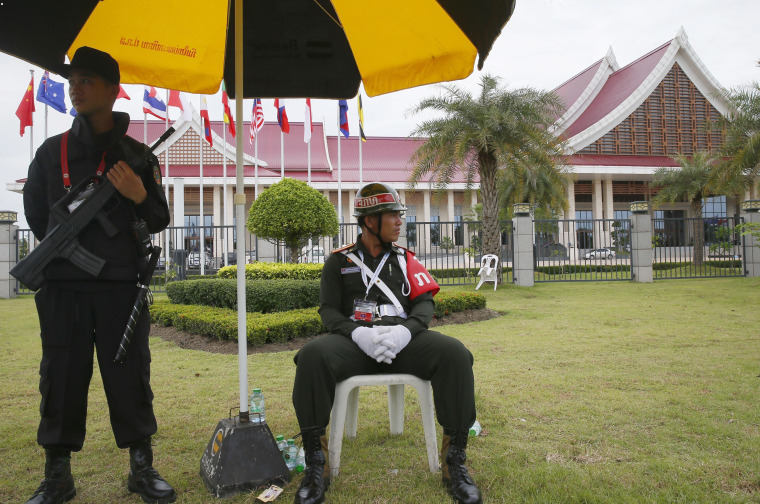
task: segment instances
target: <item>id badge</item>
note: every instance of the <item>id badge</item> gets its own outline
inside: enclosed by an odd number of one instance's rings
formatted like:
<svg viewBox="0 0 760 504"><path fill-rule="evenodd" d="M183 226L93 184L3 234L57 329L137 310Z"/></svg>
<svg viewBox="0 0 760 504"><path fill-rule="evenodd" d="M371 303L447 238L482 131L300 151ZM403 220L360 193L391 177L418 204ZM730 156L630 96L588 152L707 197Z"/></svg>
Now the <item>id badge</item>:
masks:
<svg viewBox="0 0 760 504"><path fill-rule="evenodd" d="M358 321L372 322L377 309L377 302L363 299L355 299L354 304L354 318Z"/></svg>

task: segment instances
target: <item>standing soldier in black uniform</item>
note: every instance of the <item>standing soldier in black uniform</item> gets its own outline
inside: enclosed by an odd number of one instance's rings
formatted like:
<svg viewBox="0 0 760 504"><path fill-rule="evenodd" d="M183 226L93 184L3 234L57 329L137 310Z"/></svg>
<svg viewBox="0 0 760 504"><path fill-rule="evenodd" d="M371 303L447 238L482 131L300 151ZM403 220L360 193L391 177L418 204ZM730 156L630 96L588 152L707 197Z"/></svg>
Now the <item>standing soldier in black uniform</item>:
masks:
<svg viewBox="0 0 760 504"><path fill-rule="evenodd" d="M428 272L409 252L393 244L400 234L401 215L406 209L401 203L397 192L388 185L376 182L365 185L357 192L354 212L362 231L356 243L333 252L326 261L322 272L319 315L330 333L305 345L294 358L297 367L293 392L293 401L305 448L307 468L295 497L295 504L314 504L323 502L329 485L329 469L325 429L329 422L336 383L356 375L388 373L407 373L432 382L437 419L444 429L441 453L443 481L452 497L459 503L473 504L482 502L480 491L467 473L465 451L469 429L476 419L474 396L473 357L460 341L428 329L434 310L433 294L439 289L434 282L416 282Z"/></svg>
<svg viewBox="0 0 760 504"><path fill-rule="evenodd" d="M95 220L78 235L78 240L85 249L107 262L97 279L65 259L55 260L45 268L45 282L35 297L41 328L42 356L40 368L41 416L37 441L46 450L45 479L27 504L58 504L72 499L76 493L70 467L70 453L81 450L85 438L87 395L93 369L93 346L96 353L108 404L112 429L118 446L123 449L129 448L130 468L127 483L128 489L139 494L146 503L169 503L176 499L175 491L152 466L151 436L158 430L152 406L153 394L150 386L149 313L143 310L134 332L131 348L124 364L115 363L114 358L136 297L138 273L147 263L138 253L138 244L130 229L133 223L143 219L150 233L162 231L169 223L169 209L161 188L158 161L152 154L143 170L136 172L123 160L131 158L125 150L145 156L149 148L126 135L130 120L128 114L111 111L119 91L120 74L118 64L109 54L87 47L76 50L70 65L65 65L57 72L69 80L69 94L77 115L69 132L47 139L35 154L24 189L25 215L35 236L40 240L57 224L49 209L70 189L89 176L105 174L119 192L105 208L109 220L119 231L110 238Z"/></svg>

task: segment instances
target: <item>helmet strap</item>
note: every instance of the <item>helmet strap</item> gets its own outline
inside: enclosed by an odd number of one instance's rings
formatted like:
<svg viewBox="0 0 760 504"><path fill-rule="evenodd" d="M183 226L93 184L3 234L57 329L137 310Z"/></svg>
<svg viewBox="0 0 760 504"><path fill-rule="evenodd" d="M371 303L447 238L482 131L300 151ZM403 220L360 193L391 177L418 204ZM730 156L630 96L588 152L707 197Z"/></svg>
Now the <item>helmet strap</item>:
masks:
<svg viewBox="0 0 760 504"><path fill-rule="evenodd" d="M382 239L380 234L381 232L383 216L383 212L372 214L377 216L377 232L373 231L366 223L366 220L364 221L365 227L368 231L378 239L378 240L384 249L392 245L392 242L384 242Z"/></svg>

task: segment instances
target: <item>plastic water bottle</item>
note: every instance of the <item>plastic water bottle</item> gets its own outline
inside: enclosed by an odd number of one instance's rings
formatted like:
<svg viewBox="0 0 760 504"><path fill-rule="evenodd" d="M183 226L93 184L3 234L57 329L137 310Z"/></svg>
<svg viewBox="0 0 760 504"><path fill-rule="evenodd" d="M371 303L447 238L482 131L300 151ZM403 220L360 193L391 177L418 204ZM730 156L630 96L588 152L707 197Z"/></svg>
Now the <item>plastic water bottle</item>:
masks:
<svg viewBox="0 0 760 504"><path fill-rule="evenodd" d="M479 422L479 421L476 420L475 422L469 430L469 435L472 436L477 436L482 432L482 428Z"/></svg>
<svg viewBox="0 0 760 504"><path fill-rule="evenodd" d="M295 439L287 439L287 446L285 450L285 461L287 466L290 471L294 470L296 466L296 461L298 454L298 449L295 445Z"/></svg>
<svg viewBox="0 0 760 504"><path fill-rule="evenodd" d="M255 424L261 423L265 423L265 398L260 388L254 388L250 400L250 421Z"/></svg>
<svg viewBox="0 0 760 504"><path fill-rule="evenodd" d="M276 436L276 443L281 454L284 458L284 451L287 446L287 442L284 439L284 435L281 434Z"/></svg>
<svg viewBox="0 0 760 504"><path fill-rule="evenodd" d="M302 473L305 469L305 452L302 446L298 451L298 455L296 459L296 464L295 469L297 473Z"/></svg>

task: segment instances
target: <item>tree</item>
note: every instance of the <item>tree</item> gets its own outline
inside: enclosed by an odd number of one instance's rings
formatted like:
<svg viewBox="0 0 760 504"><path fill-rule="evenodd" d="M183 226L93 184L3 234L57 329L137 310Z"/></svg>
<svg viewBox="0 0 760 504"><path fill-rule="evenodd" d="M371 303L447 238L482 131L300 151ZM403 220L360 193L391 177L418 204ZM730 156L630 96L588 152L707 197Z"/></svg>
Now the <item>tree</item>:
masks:
<svg viewBox="0 0 760 504"><path fill-rule="evenodd" d="M499 86L499 79L485 74L481 79L479 95L475 97L468 91L452 85L441 85L443 95L424 99L411 110L412 114L431 110L443 113L443 118L422 121L411 134L429 138L413 155L414 168L410 177L410 187L414 186L429 174L439 190L445 188L458 173L464 173L468 189L479 177L483 211L483 253L500 255L500 234L498 224L499 202L499 177L506 177L514 188L510 196L514 201L537 193L529 187L536 180L544 180L545 171L555 165L554 160L562 153L561 146L548 129L560 112L561 106L559 98L554 93L525 88L509 91Z"/></svg>
<svg viewBox="0 0 760 504"><path fill-rule="evenodd" d="M666 202L671 203L687 200L689 202L692 216L698 219L702 219L702 199L713 193L713 181L715 166L715 158L707 152L699 151L691 157L680 155L674 158L680 165L681 169L660 168L655 171L653 184L660 187L659 191L651 200L656 207ZM696 267L701 267L704 257L704 227L701 220L697 220L694 229L694 245L693 262Z"/></svg>
<svg viewBox="0 0 760 504"><path fill-rule="evenodd" d="M247 221L247 227L250 232L273 243L284 242L290 249L292 263L297 262L301 248L308 244L309 239L315 240L322 236L335 236L338 232L338 222L335 210L330 202L318 191L310 187L304 182L285 177L281 182L276 183L261 193L251 206Z"/></svg>
<svg viewBox="0 0 760 504"><path fill-rule="evenodd" d="M748 189L753 192L755 179L760 175L760 84L755 82L749 85L726 91L723 96L729 102L730 110L728 115L721 118L718 125L725 130L725 141L723 145L722 154L728 158L715 173L715 184L724 192L730 194L741 194Z"/></svg>

